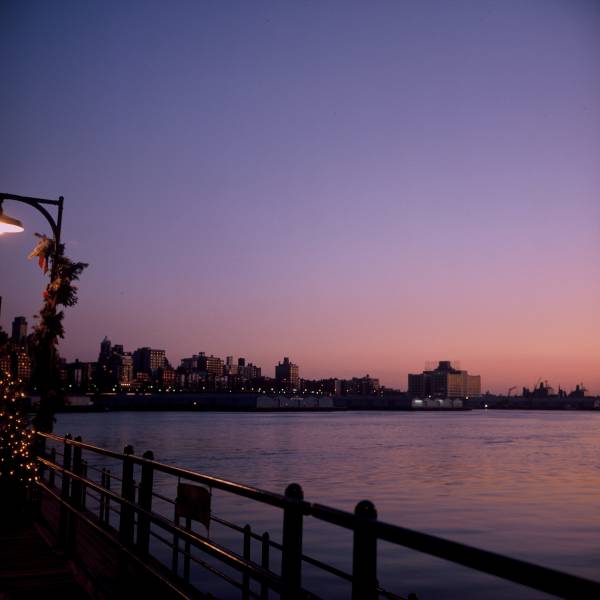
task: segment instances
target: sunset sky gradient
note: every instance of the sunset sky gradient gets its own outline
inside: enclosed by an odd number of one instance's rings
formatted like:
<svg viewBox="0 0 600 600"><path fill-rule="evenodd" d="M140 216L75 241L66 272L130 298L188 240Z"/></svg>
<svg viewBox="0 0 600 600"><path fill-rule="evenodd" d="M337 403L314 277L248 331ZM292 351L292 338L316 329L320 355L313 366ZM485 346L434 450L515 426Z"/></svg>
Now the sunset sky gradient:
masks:
<svg viewBox="0 0 600 600"><path fill-rule="evenodd" d="M65 195L64 237L70 257L91 263L81 281L79 306L69 309L61 351L68 359L95 360L103 335L131 350L147 345L166 349L172 363L199 351L245 357L273 376L273 365L285 355L299 364L301 377L373 375L387 385L405 388L407 372L421 371L428 360L459 359L463 368L482 375L482 389L505 393L508 386L532 385L540 376L569 389L582 380L593 393L600 392L600 3L594 0L482 1L465 2L152 2L3 2L0 6L1 127L0 191L53 198ZM26 257L34 244L33 231L46 231L42 218L29 207L6 201L5 212L24 221L27 233L0 237L0 293L3 297L2 326L8 328L15 314L31 318L41 305L42 274Z"/></svg>

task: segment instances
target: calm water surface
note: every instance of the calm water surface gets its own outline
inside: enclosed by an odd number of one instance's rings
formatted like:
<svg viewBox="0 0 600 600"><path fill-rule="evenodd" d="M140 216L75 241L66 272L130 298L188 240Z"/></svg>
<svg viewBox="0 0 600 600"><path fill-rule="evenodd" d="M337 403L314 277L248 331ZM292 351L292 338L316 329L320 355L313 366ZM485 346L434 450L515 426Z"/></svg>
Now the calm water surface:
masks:
<svg viewBox="0 0 600 600"><path fill-rule="evenodd" d="M600 414L587 412L474 411L448 414L395 412L299 413L277 414L271 413L118 412L94 414L63 414L58 417L55 432L81 435L86 442L121 451L125 444L133 444L137 454L153 449L156 459L281 493L289 482L301 483L307 500L352 510L358 500L369 498L376 504L380 519L595 579L600 579ZM404 595L413 590L423 600L442 598L541 598L547 597L421 554L379 544L379 573L382 586ZM307 518L303 551L347 570L351 569L351 536ZM281 512L216 492L213 497L213 511L242 525L249 522L258 533L266 530L280 540ZM349 588L308 568L303 571L305 582L325 598L348 598ZM241 549L239 536L214 529L210 537ZM213 591L221 598L238 598L238 593L218 586ZM161 491L174 497L170 482L158 481Z"/></svg>

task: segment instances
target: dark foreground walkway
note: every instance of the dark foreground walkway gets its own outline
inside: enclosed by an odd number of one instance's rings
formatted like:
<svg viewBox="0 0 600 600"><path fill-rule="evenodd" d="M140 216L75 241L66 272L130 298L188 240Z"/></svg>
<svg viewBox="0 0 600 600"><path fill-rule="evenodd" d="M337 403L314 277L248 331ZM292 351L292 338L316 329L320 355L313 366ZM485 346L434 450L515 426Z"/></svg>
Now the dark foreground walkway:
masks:
<svg viewBox="0 0 600 600"><path fill-rule="evenodd" d="M53 598L64 597L71 599L87 599L91 598L77 581L68 561L53 551L33 524L25 520L20 523L0 523L0 600Z"/></svg>

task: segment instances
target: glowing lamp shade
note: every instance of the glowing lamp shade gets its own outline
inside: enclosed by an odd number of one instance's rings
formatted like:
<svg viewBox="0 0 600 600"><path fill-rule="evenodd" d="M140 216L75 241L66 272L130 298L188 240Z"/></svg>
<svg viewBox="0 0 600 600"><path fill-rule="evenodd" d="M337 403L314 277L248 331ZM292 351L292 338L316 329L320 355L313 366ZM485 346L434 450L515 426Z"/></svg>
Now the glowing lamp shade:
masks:
<svg viewBox="0 0 600 600"><path fill-rule="evenodd" d="M7 233L15 233L25 231L20 220L16 219L8 216L4 214L0 210L0 234Z"/></svg>

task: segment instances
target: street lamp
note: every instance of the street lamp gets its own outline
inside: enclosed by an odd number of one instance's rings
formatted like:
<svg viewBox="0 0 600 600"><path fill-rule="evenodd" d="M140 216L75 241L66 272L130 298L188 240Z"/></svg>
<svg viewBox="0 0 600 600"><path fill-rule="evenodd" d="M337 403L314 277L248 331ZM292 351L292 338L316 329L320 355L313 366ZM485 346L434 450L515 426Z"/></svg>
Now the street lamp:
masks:
<svg viewBox="0 0 600 600"><path fill-rule="evenodd" d="M0 235L7 233L17 233L25 230L20 220L4 214L3 209L3 201L8 200L24 203L38 210L47 220L51 228L54 240L51 275L50 280L54 283L58 271L61 254L60 242L63 206L64 199L61 195L58 200L51 200L10 194L0 193ZM46 380L40 390L40 403L36 419L42 430L51 431L52 427L54 409L51 404L51 398L58 372L56 357L56 332L51 336L41 336L38 343L37 351L38 369L40 373L44 373ZM42 318L51 318L52 321L56 321L56 301L41 311ZM57 213L56 220L44 206L52 206L57 207ZM61 315L58 322L60 326Z"/></svg>
<svg viewBox="0 0 600 600"><path fill-rule="evenodd" d="M10 194L0 193L0 235L4 233L13 233L22 232L24 229L22 223L18 220L3 213L3 200L11 200L27 204L35 208L44 215L50 225L53 233L56 251L60 242L63 205L64 198L61 195L58 200L51 200ZM56 221L44 206L45 205L58 206L57 220Z"/></svg>

